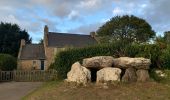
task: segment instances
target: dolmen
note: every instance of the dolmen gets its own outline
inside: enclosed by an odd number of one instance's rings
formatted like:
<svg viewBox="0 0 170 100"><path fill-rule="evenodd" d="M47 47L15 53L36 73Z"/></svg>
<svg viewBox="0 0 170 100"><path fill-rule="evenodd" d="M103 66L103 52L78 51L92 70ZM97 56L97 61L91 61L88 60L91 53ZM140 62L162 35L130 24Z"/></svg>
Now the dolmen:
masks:
<svg viewBox="0 0 170 100"><path fill-rule="evenodd" d="M79 62L76 62L71 66L71 70L67 73L67 77L66 81L69 82L75 82L79 84L86 84L92 81L92 77L96 77L96 83L113 82L117 81L128 82L144 82L149 81L150 77L148 71L150 67L151 63L151 60L149 59L144 58L140 57L136 58L125 57L115 58L111 56L95 56L97 57L87 58L83 59L83 61L81 65ZM91 70L96 70L96 72L94 71ZM94 75L96 76L91 76Z"/></svg>

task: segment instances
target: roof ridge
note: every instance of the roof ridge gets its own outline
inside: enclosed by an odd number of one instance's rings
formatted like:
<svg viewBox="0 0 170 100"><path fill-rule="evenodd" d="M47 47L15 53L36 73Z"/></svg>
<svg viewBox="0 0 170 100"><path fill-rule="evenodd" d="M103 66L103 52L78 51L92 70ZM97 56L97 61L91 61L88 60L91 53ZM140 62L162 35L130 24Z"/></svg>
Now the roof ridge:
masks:
<svg viewBox="0 0 170 100"><path fill-rule="evenodd" d="M90 33L89 35L87 34L78 34L72 33L60 32L48 32L51 34L57 34L70 35L77 35L86 36L90 36Z"/></svg>
<svg viewBox="0 0 170 100"><path fill-rule="evenodd" d="M43 47L43 44L34 44L36 43L32 44L33 43L29 44L25 44L28 45L42 45Z"/></svg>

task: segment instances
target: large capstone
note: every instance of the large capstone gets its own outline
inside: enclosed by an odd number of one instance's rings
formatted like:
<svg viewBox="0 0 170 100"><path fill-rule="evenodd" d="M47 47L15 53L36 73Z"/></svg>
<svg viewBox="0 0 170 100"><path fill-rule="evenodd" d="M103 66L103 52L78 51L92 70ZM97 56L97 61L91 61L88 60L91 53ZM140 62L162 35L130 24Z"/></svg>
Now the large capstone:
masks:
<svg viewBox="0 0 170 100"><path fill-rule="evenodd" d="M83 59L83 66L87 68L96 68L100 69L106 67L112 67L114 58L111 56L97 56L95 57Z"/></svg>
<svg viewBox="0 0 170 100"><path fill-rule="evenodd" d="M73 64L70 71L71 72L68 72L66 81L67 80L69 82L75 82L79 84L86 84L86 83L91 81L91 72L86 68L82 66L81 65L79 62L77 62Z"/></svg>
<svg viewBox="0 0 170 100"><path fill-rule="evenodd" d="M150 63L151 65L151 60L149 59L141 58L143 57L137 58L123 57L118 58L114 59L114 67L123 68L123 69L132 68L130 67L137 69L149 69Z"/></svg>
<svg viewBox="0 0 170 100"><path fill-rule="evenodd" d="M99 83L107 82L114 81L120 81L120 79L121 69L117 68L116 68L106 67L108 68L104 68L98 71L97 74L97 78L96 82Z"/></svg>

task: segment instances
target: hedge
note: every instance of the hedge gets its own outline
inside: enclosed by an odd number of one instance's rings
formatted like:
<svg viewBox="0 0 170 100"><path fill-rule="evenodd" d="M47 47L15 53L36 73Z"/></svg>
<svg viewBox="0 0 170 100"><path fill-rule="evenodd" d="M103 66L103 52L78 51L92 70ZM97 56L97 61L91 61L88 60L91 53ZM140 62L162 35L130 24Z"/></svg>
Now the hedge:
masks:
<svg viewBox="0 0 170 100"><path fill-rule="evenodd" d="M10 55L6 54L0 54L0 70L7 71L13 70L17 68L17 63L16 58Z"/></svg>
<svg viewBox="0 0 170 100"><path fill-rule="evenodd" d="M169 69L170 69L170 45L168 45L166 49L163 50L161 55L160 57L161 65L164 67L162 68Z"/></svg>
<svg viewBox="0 0 170 100"><path fill-rule="evenodd" d="M151 59L152 63L151 67L156 67L159 59L160 51L159 46L152 44L141 44L143 45L135 44L127 44L119 42L120 43L106 44L100 44L95 46L91 46L84 48L76 48L68 49L64 51L62 51L56 55L55 62L52 64L51 64L50 68L56 69L58 71L58 75L60 79L66 78L66 76L68 72L71 68L71 65L77 61L80 61L82 64L82 60L85 58L87 58L97 56L112 56L116 58L121 56L138 57L143 57Z"/></svg>

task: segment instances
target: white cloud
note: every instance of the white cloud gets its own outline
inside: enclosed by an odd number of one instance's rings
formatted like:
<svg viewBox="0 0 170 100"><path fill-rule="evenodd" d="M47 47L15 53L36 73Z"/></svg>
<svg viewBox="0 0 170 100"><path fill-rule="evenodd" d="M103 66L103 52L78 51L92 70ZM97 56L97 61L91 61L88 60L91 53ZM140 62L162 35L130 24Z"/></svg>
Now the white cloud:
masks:
<svg viewBox="0 0 170 100"><path fill-rule="evenodd" d="M113 9L113 15L120 15L124 13L124 10L120 9L122 8L117 7Z"/></svg>
<svg viewBox="0 0 170 100"><path fill-rule="evenodd" d="M29 21L22 21L18 19L15 15L9 14L11 15L6 15L8 16L1 17L1 21L3 22L14 23L12 24L17 24L22 28L20 29L25 29L35 31L35 29L36 28L38 27L33 27L31 27L35 25L33 22L31 26L31 22L30 24ZM39 30L36 29L36 30L37 31Z"/></svg>
<svg viewBox="0 0 170 100"><path fill-rule="evenodd" d="M10 22L18 24L20 24L20 21L18 19L17 20L15 16L11 14L11 15L6 16L2 17L1 21L2 20L4 22Z"/></svg>
<svg viewBox="0 0 170 100"><path fill-rule="evenodd" d="M100 0L83 0L85 1L81 1L80 4L79 6L78 4L79 7L86 8L90 9L91 8L96 6L98 2L99 4Z"/></svg>
<svg viewBox="0 0 170 100"><path fill-rule="evenodd" d="M104 23L92 23L94 24L84 25L83 25L77 28L69 30L68 32L73 33L86 34L91 34L89 33L95 31Z"/></svg>
<svg viewBox="0 0 170 100"><path fill-rule="evenodd" d="M147 4L142 4L141 7L143 8L147 7Z"/></svg>
<svg viewBox="0 0 170 100"><path fill-rule="evenodd" d="M72 10L70 14L68 15L68 19L71 20L73 20L79 17L80 15L78 11Z"/></svg>

